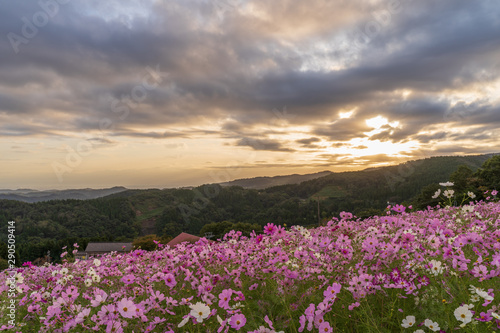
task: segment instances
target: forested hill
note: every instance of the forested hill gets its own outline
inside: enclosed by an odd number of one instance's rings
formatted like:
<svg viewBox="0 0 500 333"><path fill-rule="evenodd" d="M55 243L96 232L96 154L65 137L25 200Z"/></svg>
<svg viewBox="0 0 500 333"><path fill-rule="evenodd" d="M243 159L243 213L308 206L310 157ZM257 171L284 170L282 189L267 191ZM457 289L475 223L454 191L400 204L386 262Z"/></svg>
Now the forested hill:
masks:
<svg viewBox="0 0 500 333"><path fill-rule="evenodd" d="M264 189L269 187L292 184L297 184L306 181L326 176L331 174L332 172L328 171L318 172L319 173L301 175L297 174L281 176L267 177L259 177L243 179L239 179L223 183L220 183L220 185L225 186L240 186L244 188L251 189Z"/></svg>
<svg viewBox="0 0 500 333"><path fill-rule="evenodd" d="M462 165L468 166L468 177L493 155L479 155L462 157L435 157L406 163L396 166L384 167L352 172L332 173L326 176L296 184L283 185L257 190L233 186L225 187L218 184L206 185L191 189L172 189L128 190L98 199L86 200L55 200L30 204L11 200L0 200L0 225L6 226L8 220L16 221L16 240L22 256L31 259L38 256L49 247L58 247L60 242L85 239L122 241L131 240L141 235L174 236L183 231L198 235L207 224L225 221L262 226L269 222L291 225L309 225L328 220L342 211L349 211L361 217L382 213L388 202L395 203L407 202L419 195L427 185L450 180L451 175ZM7 227L0 229L0 241L7 242ZM321 214L318 219L318 201Z"/></svg>

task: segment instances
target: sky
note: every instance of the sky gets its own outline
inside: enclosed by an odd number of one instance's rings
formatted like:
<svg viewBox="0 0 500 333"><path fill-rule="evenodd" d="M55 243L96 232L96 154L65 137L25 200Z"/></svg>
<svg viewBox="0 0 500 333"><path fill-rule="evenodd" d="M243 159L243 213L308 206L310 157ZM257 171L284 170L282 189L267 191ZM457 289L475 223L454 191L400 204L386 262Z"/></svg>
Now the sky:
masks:
<svg viewBox="0 0 500 333"><path fill-rule="evenodd" d="M384 0L167 0L163 1L145 0L61 0L15 1L0 0L0 188L54 189L123 186L131 188L159 188L197 185L250 177L313 173L325 170L336 172L390 165L433 156L464 155L500 152L500 2L496 0Z"/></svg>

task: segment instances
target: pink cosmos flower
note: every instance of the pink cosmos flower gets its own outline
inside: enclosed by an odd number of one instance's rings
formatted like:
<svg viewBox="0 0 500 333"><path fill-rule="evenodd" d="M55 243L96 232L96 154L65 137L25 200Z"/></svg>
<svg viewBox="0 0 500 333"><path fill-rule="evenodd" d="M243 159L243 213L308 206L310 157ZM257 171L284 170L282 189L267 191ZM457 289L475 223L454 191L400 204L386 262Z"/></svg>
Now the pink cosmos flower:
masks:
<svg viewBox="0 0 500 333"><path fill-rule="evenodd" d="M130 300L123 298L123 299L119 301L116 305L119 312L124 318L132 318L135 316L136 308L135 304Z"/></svg>
<svg viewBox="0 0 500 333"><path fill-rule="evenodd" d="M340 217L343 219L348 220L353 218L353 214L349 212L342 211L340 214Z"/></svg>
<svg viewBox="0 0 500 333"><path fill-rule="evenodd" d="M485 312L481 312L478 318L475 318L476 320L486 322L491 320L494 318L489 314L491 313Z"/></svg>
<svg viewBox="0 0 500 333"><path fill-rule="evenodd" d="M242 314L235 314L230 318L229 323L231 327L232 328L238 330L243 327L246 323L246 317Z"/></svg>
<svg viewBox="0 0 500 333"><path fill-rule="evenodd" d="M337 283L333 283L333 285L328 287L324 292L323 294L325 298L325 300L329 300L335 298L338 293L339 293L341 289L341 285Z"/></svg>
<svg viewBox="0 0 500 333"><path fill-rule="evenodd" d="M264 225L264 233L268 235L272 235L277 231L277 227L273 224L272 223L268 223L265 227Z"/></svg>
<svg viewBox="0 0 500 333"><path fill-rule="evenodd" d="M324 333L332 333L333 331L333 330L329 322L325 321L319 325L319 332Z"/></svg>
<svg viewBox="0 0 500 333"><path fill-rule="evenodd" d="M360 303L359 302L355 302L351 304L348 306L349 311L350 310L351 311L355 308L360 306Z"/></svg>
<svg viewBox="0 0 500 333"><path fill-rule="evenodd" d="M177 283L173 274L169 273L164 276L164 280L167 287L173 288Z"/></svg>
<svg viewBox="0 0 500 333"><path fill-rule="evenodd" d="M118 321L109 321L106 328L106 333L124 333L123 328L120 322Z"/></svg>
<svg viewBox="0 0 500 333"><path fill-rule="evenodd" d="M224 289L219 295L219 301L218 303L219 307L220 307L227 310L228 308L229 310L229 302L231 299L231 298L233 291L230 289Z"/></svg>
<svg viewBox="0 0 500 333"><path fill-rule="evenodd" d="M306 323L307 321L305 315L301 315L303 316L300 316L299 321L300 326L298 330L298 332L303 332L305 328Z"/></svg>
<svg viewBox="0 0 500 333"><path fill-rule="evenodd" d="M403 213L405 210L407 208L402 205L397 204L396 206L391 209L396 212Z"/></svg>
<svg viewBox="0 0 500 333"><path fill-rule="evenodd" d="M123 276L121 280L124 284L129 285L133 283L134 283L135 279L135 276L133 274L130 274Z"/></svg>
<svg viewBox="0 0 500 333"><path fill-rule="evenodd" d="M75 319L76 324L77 323L81 323L85 321L85 317L86 318L89 316L90 312L90 308L88 308L83 310L79 313Z"/></svg>

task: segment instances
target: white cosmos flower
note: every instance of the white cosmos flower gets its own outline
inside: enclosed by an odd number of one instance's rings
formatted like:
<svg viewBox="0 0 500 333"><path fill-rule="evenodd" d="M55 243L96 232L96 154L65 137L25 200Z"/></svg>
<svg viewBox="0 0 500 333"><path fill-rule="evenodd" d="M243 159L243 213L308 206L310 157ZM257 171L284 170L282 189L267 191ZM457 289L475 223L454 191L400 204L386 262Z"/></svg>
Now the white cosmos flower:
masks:
<svg viewBox="0 0 500 333"><path fill-rule="evenodd" d="M466 213L470 213L474 211L474 206L463 206L462 209L463 212Z"/></svg>
<svg viewBox="0 0 500 333"><path fill-rule="evenodd" d="M94 259L94 261L93 262L96 267L99 267L101 265L101 261L98 259Z"/></svg>
<svg viewBox="0 0 500 333"><path fill-rule="evenodd" d="M470 300L472 302L478 302L480 299L481 298L477 295L471 295Z"/></svg>
<svg viewBox="0 0 500 333"><path fill-rule="evenodd" d="M493 299L493 297L491 296L485 291L481 289L476 289L476 291L477 295L478 295L487 301L492 301Z"/></svg>
<svg viewBox="0 0 500 333"><path fill-rule="evenodd" d="M468 196L472 199L476 198L476 195L472 192L470 191L466 194L468 194Z"/></svg>
<svg viewBox="0 0 500 333"><path fill-rule="evenodd" d="M454 183L452 182L448 182L450 181L443 183L439 183L439 185L447 187L452 186L454 186Z"/></svg>
<svg viewBox="0 0 500 333"><path fill-rule="evenodd" d="M443 267L441 262L440 261L432 260L431 259L430 264L432 264L432 268L430 270L432 274L436 276L442 273L443 271Z"/></svg>
<svg viewBox="0 0 500 333"><path fill-rule="evenodd" d="M438 198L439 197L441 193L441 189L438 189L432 197L434 199Z"/></svg>
<svg viewBox="0 0 500 333"><path fill-rule="evenodd" d="M445 190L444 192L444 196L448 198L450 198L454 196L454 190Z"/></svg>
<svg viewBox="0 0 500 333"><path fill-rule="evenodd" d="M192 305L190 305L191 310L190 315L196 319L198 323L200 323L210 315L210 307L205 304L201 302L197 302L196 304Z"/></svg>
<svg viewBox="0 0 500 333"><path fill-rule="evenodd" d="M465 324L471 322L472 317L472 313L469 309L469 307L468 305L464 305L459 307L454 311L454 314L457 320L461 321Z"/></svg>
<svg viewBox="0 0 500 333"><path fill-rule="evenodd" d="M423 324L431 330L435 332L440 330L439 324L436 322L431 321L433 320L427 319L423 322L425 323Z"/></svg>
<svg viewBox="0 0 500 333"><path fill-rule="evenodd" d="M189 316L186 316L178 325L179 328L184 326L188 321L190 318Z"/></svg>
<svg viewBox="0 0 500 333"><path fill-rule="evenodd" d="M412 327L415 323L415 316L407 316L406 318L402 320L402 327L407 328Z"/></svg>

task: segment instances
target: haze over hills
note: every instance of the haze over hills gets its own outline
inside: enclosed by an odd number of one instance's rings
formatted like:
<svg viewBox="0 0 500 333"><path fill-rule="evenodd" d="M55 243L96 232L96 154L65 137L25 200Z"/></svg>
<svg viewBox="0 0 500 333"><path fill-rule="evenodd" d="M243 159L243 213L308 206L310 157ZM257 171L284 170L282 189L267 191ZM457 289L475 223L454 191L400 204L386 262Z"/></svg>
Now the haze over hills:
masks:
<svg viewBox="0 0 500 333"><path fill-rule="evenodd" d="M102 189L92 189L88 188L84 189L51 190L46 190L20 189L14 190L4 189L0 189L0 199L23 201L24 202L30 203L53 200L77 199L82 200L94 199L125 191L128 189L120 186L110 188Z"/></svg>
<svg viewBox="0 0 500 333"><path fill-rule="evenodd" d="M114 186L116 187L101 189L93 189L89 188L81 189L53 190L15 189L17 190L5 189L0 189L0 199L14 200L31 203L53 200L62 200L73 199L84 200L100 198L130 190L122 186ZM240 186L247 189L263 189L275 186L294 184L298 184L302 182L326 176L333 173L329 171L325 171L316 173L301 175L297 174L268 177L260 177L239 179L219 184L222 186ZM187 189L191 189L196 187L192 186L183 188Z"/></svg>
<svg viewBox="0 0 500 333"><path fill-rule="evenodd" d="M122 186L116 186L111 188L99 189L86 188L82 189L52 190L16 189L17 190L4 189L0 189L0 199L13 200L31 203L53 200L65 200L69 199L86 200L116 195L121 197L126 196L130 196L141 191L146 191L147 189L140 190L127 188ZM236 186L248 189L261 190L279 186L296 185L306 182L318 179L328 179L329 176L338 179L353 173L358 175L383 170L390 170L396 168L400 168L410 164L417 163L425 160L417 160L408 162L395 166L368 168L363 170L346 172L337 172L325 171L309 174L296 174L265 177L244 178L216 184L226 187ZM492 153L488 154L467 156L444 156L431 158L432 161L440 161L446 165L443 169L445 175L452 168L454 168L461 164L465 164L475 169L488 159L497 154ZM322 197L327 193L331 193L331 186L316 194ZM192 190L197 186L188 186L181 189ZM339 192L334 196L339 196ZM148 189L150 190L157 190L159 189Z"/></svg>

